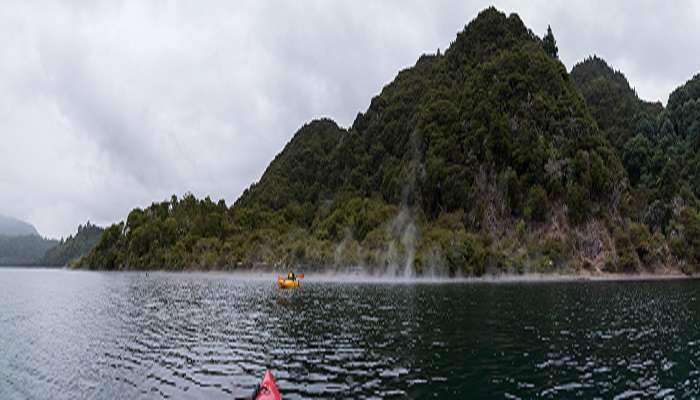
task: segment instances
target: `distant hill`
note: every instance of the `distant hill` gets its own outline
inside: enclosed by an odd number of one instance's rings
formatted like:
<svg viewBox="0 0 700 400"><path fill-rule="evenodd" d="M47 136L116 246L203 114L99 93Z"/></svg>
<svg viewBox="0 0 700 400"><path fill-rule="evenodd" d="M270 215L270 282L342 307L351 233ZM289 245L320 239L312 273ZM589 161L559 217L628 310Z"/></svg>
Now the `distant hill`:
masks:
<svg viewBox="0 0 700 400"><path fill-rule="evenodd" d="M35 227L30 224L15 218L0 215L0 265L33 265L38 259L44 255L46 251L56 245L58 241L42 238L39 234Z"/></svg>
<svg viewBox="0 0 700 400"><path fill-rule="evenodd" d="M11 236L39 235L38 231L36 230L34 226L30 224L15 218L0 215L0 235Z"/></svg>
<svg viewBox="0 0 700 400"><path fill-rule="evenodd" d="M90 252L99 240L104 229L88 222L85 226L80 225L76 234L61 240L50 239L41 237L33 226L13 218L1 217L3 232L12 232L12 234L0 233L0 266L65 266Z"/></svg>
<svg viewBox="0 0 700 400"><path fill-rule="evenodd" d="M10 236L0 235L0 266L14 266L37 265L38 260L50 249L60 243L56 240L47 239L33 234L22 236Z"/></svg>
<svg viewBox="0 0 700 400"><path fill-rule="evenodd" d="M72 262L87 254L92 250L99 240L104 230L104 229L88 222L84 225L79 226L76 234L62 240L54 247L48 250L38 262L38 264L46 266L67 266Z"/></svg>

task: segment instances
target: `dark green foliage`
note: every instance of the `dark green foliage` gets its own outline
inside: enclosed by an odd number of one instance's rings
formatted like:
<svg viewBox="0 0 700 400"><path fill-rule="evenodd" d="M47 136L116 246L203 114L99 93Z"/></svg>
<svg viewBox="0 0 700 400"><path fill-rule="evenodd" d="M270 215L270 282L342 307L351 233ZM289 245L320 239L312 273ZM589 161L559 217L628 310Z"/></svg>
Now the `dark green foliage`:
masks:
<svg viewBox="0 0 700 400"><path fill-rule="evenodd" d="M671 247L675 256L679 258L682 262L687 263L684 270L689 273L696 273L700 271L700 215L695 209L687 208L682 211L676 224L674 224L671 236Z"/></svg>
<svg viewBox="0 0 700 400"><path fill-rule="evenodd" d="M651 172L649 169L651 165L651 158L653 153L651 141L644 135L640 133L628 141L624 146L622 153L623 162L628 172L631 185L637 185L643 176Z"/></svg>
<svg viewBox="0 0 700 400"><path fill-rule="evenodd" d="M374 229L389 221L396 216L397 209L386 204L380 201L367 198L358 198L354 197L339 204L332 213L315 224L316 230L320 238L335 241L339 241L348 236L360 241L364 240L368 233Z"/></svg>
<svg viewBox="0 0 700 400"><path fill-rule="evenodd" d="M658 232L652 235L647 225L636 223L632 223L629 227L630 238L640 260L644 265L651 266L663 263L667 255L667 250L665 247L665 241L663 236Z"/></svg>
<svg viewBox="0 0 700 400"><path fill-rule="evenodd" d="M477 17L468 24L462 32L458 33L456 39L444 53L452 67L459 65L472 64L481 60L490 58L503 51L512 50L525 41L537 41L536 37L523 23L517 14L512 14L507 17L492 6L480 12Z"/></svg>
<svg viewBox="0 0 700 400"><path fill-rule="evenodd" d="M542 40L542 44L545 51L549 56L553 58L558 59L558 48L553 34L550 26L548 24L547 32Z"/></svg>
<svg viewBox="0 0 700 400"><path fill-rule="evenodd" d="M451 229L447 227L436 226L426 232L423 244L425 248L423 252L424 258L418 260L418 265L424 272L429 270L434 262L439 263L441 267L446 267L450 276L459 275L465 275L482 276L486 271L486 267L489 261L488 243L478 235L470 234L461 229ZM434 259L428 259L431 254Z"/></svg>
<svg viewBox="0 0 700 400"><path fill-rule="evenodd" d="M676 89L669 97L667 108L670 118L673 123L676 132L679 132L683 136L691 139L691 143L696 144L700 138L700 74L698 74L682 86Z"/></svg>
<svg viewBox="0 0 700 400"><path fill-rule="evenodd" d="M549 203L546 191L540 185L536 185L530 188L527 198L524 215L532 220L541 222L544 221L547 212L549 208Z"/></svg>
<svg viewBox="0 0 700 400"><path fill-rule="evenodd" d="M95 247L105 229L92 224L88 221L85 226L80 225L75 236L72 235L65 239L60 241L60 243L46 252L39 262L39 264L47 266L65 266L87 254Z"/></svg>
<svg viewBox="0 0 700 400"><path fill-rule="evenodd" d="M669 206L675 197L689 201L700 194L700 159L698 155L698 137L696 133L700 127L700 109L697 105L700 98L700 74L696 76L671 94L666 110L659 103L650 103L640 100L630 86L622 73L615 71L599 58L593 57L575 66L572 71L572 77L581 91L597 122L620 153L631 184L636 195L643 195L643 201L636 198L630 212L633 217L648 224L652 230L665 229L670 219Z"/></svg>
<svg viewBox="0 0 700 400"><path fill-rule="evenodd" d="M618 260L616 264L615 263L616 270L610 272L616 272L629 273L638 271L639 263L635 247L628 233L619 228L616 228L613 233L615 247Z"/></svg>
<svg viewBox="0 0 700 400"><path fill-rule="evenodd" d="M226 244L224 239L233 236L239 227L233 228L233 216L224 202L213 203L209 198L197 200L193 195L189 194L180 199L174 196L168 201L153 204L145 210L135 209L129 214L125 223L114 225L106 229L97 245L91 253L80 260L79 266L94 268L121 269L136 268L168 268L179 269L191 267L222 267L232 262L233 258L226 258L223 254Z"/></svg>
<svg viewBox="0 0 700 400"><path fill-rule="evenodd" d="M272 162L260 181L246 190L236 204L242 207L247 207L254 203L260 206L268 207L274 210L278 210L293 202L299 205L317 203L320 199L329 198L339 182L328 169L334 151L346 131L341 129L332 121L324 119L311 122L300 129L279 155ZM309 223L308 219L297 221Z"/></svg>
<svg viewBox="0 0 700 400"><path fill-rule="evenodd" d="M551 267L560 267L571 259L571 252L570 243L561 239L550 238L538 243L539 251L545 256L547 260L551 261Z"/></svg>
<svg viewBox="0 0 700 400"><path fill-rule="evenodd" d="M697 198L700 193L700 159L698 151L700 128L700 74L696 76L671 93L666 110L659 104L641 101L636 95L620 72L614 71L601 59L594 57L576 65L572 71L572 76L585 98L598 124L619 150L632 187L627 202L626 213L638 222L629 225L629 243L626 235L616 231L615 239L619 260L618 266L632 268L635 264L631 247L644 265L662 264L667 256L664 244L669 243L674 256L687 272L695 272L700 261L696 240L700 232L700 224L697 212L698 205Z"/></svg>
<svg viewBox="0 0 700 400"><path fill-rule="evenodd" d="M628 140L634 136L637 125L652 125L656 116L662 109L661 103L650 103L640 100L622 73L614 70L603 60L594 56L574 66L571 72L571 77L583 95L599 127L606 135L609 141L614 145L616 149L621 150ZM654 130L648 126L647 131Z"/></svg>
<svg viewBox="0 0 700 400"><path fill-rule="evenodd" d="M584 188L579 184L573 184L567 186L566 201L568 208L568 214L571 220L575 223L583 223L589 214L588 213L591 206L591 202Z"/></svg>

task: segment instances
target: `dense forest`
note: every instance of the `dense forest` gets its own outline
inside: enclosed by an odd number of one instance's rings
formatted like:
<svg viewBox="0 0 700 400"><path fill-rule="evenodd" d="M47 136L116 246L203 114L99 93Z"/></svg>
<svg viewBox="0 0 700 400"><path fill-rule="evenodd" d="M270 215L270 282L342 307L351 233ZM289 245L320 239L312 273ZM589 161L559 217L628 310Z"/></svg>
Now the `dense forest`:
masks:
<svg viewBox="0 0 700 400"><path fill-rule="evenodd" d="M96 245L105 229L92 224L88 221L85 225L79 225L78 229L76 234L63 239L53 247L46 251L37 264L44 266L66 266L77 260L91 251Z"/></svg>
<svg viewBox="0 0 700 400"><path fill-rule="evenodd" d="M252 184L232 206L187 195L133 210L124 221L107 228L92 252L77 263L80 267L103 269L230 269L263 266L303 265L307 268L339 268L360 265L371 271L394 274L420 274L481 275L486 273L559 272L696 272L700 263L700 219L697 197L700 186L700 160L697 149L700 138L700 75L672 93L667 106L641 101L622 74L594 56L575 66L570 74L558 58L558 47L551 28L541 40L514 13L509 16L489 7L470 22L443 53L421 56L413 67L404 70L378 94L346 130L327 118L306 123L270 164L259 182Z"/></svg>

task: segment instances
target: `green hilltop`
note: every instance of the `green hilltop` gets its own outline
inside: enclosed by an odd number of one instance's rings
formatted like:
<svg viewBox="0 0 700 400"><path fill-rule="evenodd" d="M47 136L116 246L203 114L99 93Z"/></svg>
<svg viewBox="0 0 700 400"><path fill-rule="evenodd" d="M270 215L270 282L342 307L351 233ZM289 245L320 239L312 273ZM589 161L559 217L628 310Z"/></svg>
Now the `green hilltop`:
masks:
<svg viewBox="0 0 700 400"><path fill-rule="evenodd" d="M695 271L700 260L700 219L697 212L697 134L700 129L700 86L696 77L671 95L667 108L640 100L623 75L596 57L583 61L569 73L557 57L557 45L550 30L543 41L525 26L518 16L486 8L459 33L444 54L422 55L413 67L404 70L376 96L347 129L326 118L306 123L269 165L259 182L252 184L232 206L188 195L133 210L125 221L107 228L93 251L78 263L81 267L101 269L231 269L264 266L303 265L309 268L339 268L360 265L371 271L407 274L481 275L485 273L560 272L630 272Z"/></svg>

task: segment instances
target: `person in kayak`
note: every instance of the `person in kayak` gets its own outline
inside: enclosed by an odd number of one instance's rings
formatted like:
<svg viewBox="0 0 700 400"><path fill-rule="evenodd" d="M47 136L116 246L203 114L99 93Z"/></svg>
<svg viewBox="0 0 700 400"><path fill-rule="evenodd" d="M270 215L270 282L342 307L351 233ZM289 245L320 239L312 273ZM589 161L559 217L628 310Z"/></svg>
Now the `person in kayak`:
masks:
<svg viewBox="0 0 700 400"><path fill-rule="evenodd" d="M291 281L296 281L296 275L292 272L291 271L289 272L288 273L287 279Z"/></svg>

